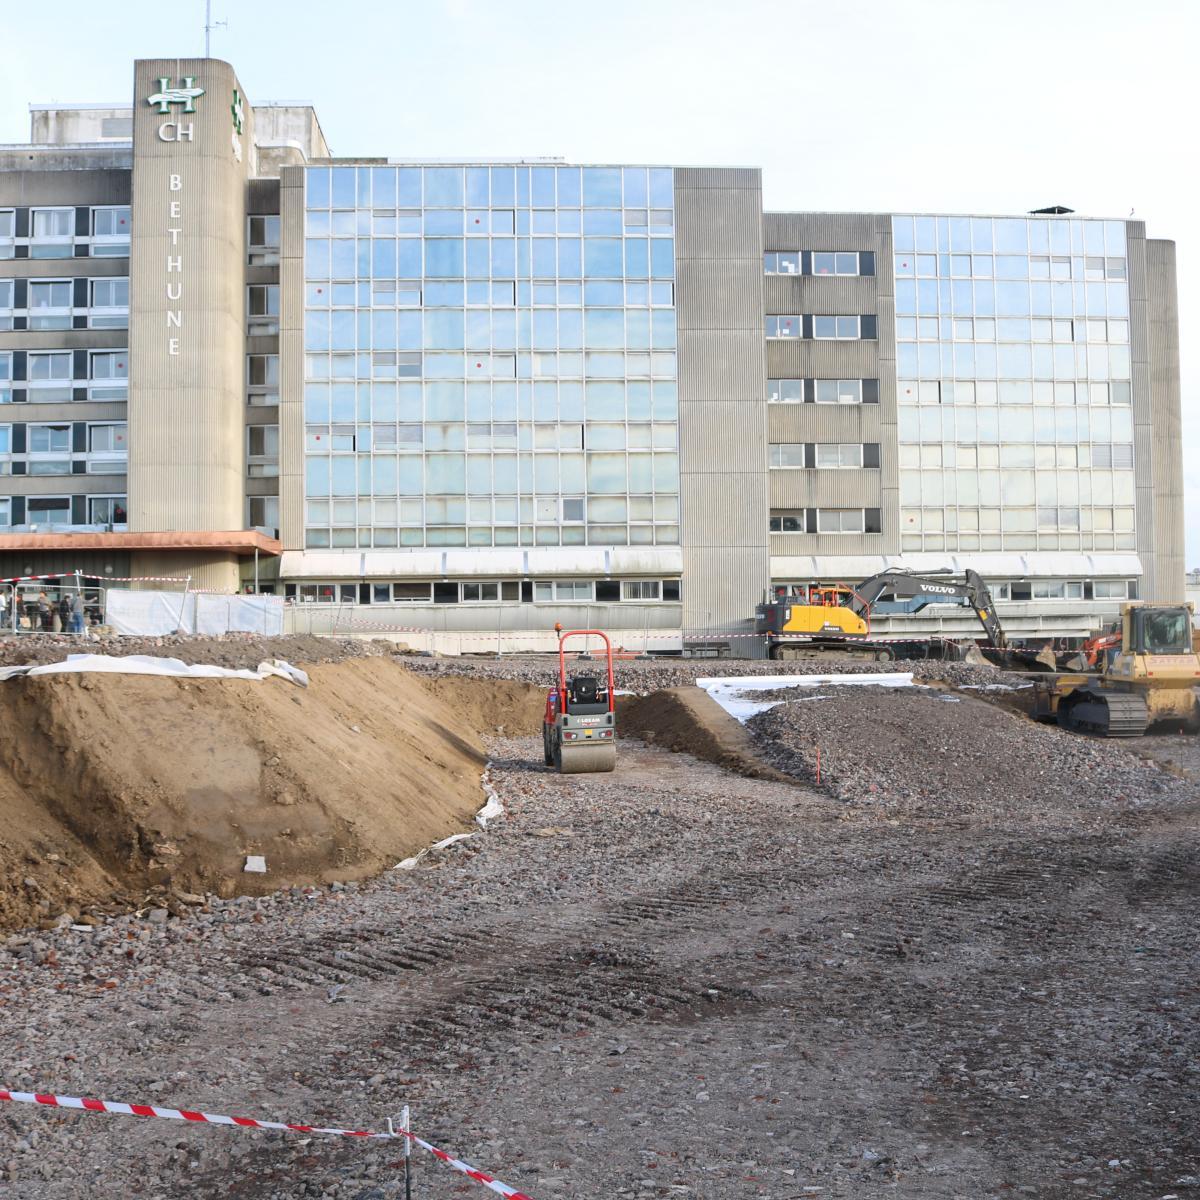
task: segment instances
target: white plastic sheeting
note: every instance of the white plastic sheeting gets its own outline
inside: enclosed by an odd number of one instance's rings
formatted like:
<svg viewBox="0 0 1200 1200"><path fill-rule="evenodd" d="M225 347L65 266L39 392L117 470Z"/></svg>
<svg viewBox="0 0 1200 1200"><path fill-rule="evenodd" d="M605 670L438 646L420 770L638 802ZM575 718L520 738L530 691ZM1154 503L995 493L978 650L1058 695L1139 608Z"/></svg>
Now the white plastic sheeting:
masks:
<svg viewBox="0 0 1200 1200"><path fill-rule="evenodd" d="M304 671L280 659L260 663L256 669L233 669L207 664L188 664L175 658L135 655L121 657L95 654L75 654L60 662L38 665L13 666L0 668L0 682L18 676L35 676L89 672L149 675L203 679L234 679L261 681L271 677L279 677L303 687L308 687L308 676Z"/></svg>
<svg viewBox="0 0 1200 1200"><path fill-rule="evenodd" d="M217 636L230 632L256 633L265 636L277 636L283 634L283 602L279 597L258 595L219 595L196 593L108 589L106 593L105 614L107 624L120 634L140 636L164 636L177 633Z"/></svg>
<svg viewBox="0 0 1200 1200"><path fill-rule="evenodd" d="M848 685L870 685L890 687L905 687L913 685L913 675L906 672L874 674L782 675L718 678L698 678L695 682L727 712L743 723L755 715L785 701L754 701L746 698L745 693L783 688L813 688Z"/></svg>

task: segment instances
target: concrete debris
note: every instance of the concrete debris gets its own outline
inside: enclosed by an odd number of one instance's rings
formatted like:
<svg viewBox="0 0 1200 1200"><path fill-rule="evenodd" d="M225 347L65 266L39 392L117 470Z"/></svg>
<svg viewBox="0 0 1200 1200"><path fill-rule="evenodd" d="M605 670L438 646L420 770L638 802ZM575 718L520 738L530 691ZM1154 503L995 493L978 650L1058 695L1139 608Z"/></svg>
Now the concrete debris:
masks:
<svg viewBox="0 0 1200 1200"><path fill-rule="evenodd" d="M264 856L251 855L245 857L244 873L266 874L267 870L266 860Z"/></svg>

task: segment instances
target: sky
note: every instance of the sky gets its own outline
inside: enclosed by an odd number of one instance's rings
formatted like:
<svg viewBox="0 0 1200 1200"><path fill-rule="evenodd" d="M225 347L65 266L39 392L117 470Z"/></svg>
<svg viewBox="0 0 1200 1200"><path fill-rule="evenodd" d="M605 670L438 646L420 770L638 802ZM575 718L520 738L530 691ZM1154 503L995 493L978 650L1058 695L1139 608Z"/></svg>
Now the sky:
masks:
<svg viewBox="0 0 1200 1200"><path fill-rule="evenodd" d="M1200 338L1188 335L1200 318L1200 213L1195 132L1200 100L1195 51L1200 44L1200 4L1193 0L740 0L419 0L213 0L212 55L234 64L250 102L312 102L335 155L398 157L557 155L572 161L761 166L768 209L1013 213L1060 203L1088 216L1145 219L1148 234L1178 244L1188 568L1200 567ZM29 102L130 101L133 58L203 54L204 0L60 0L52 7L0 0L0 143L27 141Z"/></svg>

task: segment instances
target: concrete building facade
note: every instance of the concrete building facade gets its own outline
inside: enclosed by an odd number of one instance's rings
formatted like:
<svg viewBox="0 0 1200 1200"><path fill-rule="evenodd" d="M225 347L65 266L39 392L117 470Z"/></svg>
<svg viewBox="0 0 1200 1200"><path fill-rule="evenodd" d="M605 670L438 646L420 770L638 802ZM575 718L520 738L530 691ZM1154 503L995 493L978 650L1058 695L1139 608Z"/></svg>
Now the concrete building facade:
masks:
<svg viewBox="0 0 1200 1200"><path fill-rule="evenodd" d="M1131 595L1172 601L1183 595L1179 368L1173 244L1146 238L1143 224L1047 212L1015 216L764 213L759 170L567 163L548 159L431 162L333 158L311 108L254 107L230 65L215 60L163 59L136 63L132 106L34 107L29 145L0 147L0 399L8 497L0 496L0 572L189 577L199 587L279 591L319 630L341 621L490 634L588 623L665 649L751 633L756 603L815 582L856 582L883 568L978 570L994 584L1002 618L1015 637L1080 637ZM880 630L976 633L969 611L945 605L876 622Z"/></svg>

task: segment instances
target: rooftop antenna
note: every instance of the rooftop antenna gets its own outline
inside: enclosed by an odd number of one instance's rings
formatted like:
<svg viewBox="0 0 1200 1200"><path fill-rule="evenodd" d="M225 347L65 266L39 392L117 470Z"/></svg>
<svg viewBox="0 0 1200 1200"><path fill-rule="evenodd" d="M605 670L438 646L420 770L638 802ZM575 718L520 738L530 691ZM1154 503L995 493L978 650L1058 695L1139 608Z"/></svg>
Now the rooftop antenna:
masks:
<svg viewBox="0 0 1200 1200"><path fill-rule="evenodd" d="M211 33L214 28L228 28L228 20L213 22L212 17L212 0L205 0L205 55L206 59L211 57Z"/></svg>

